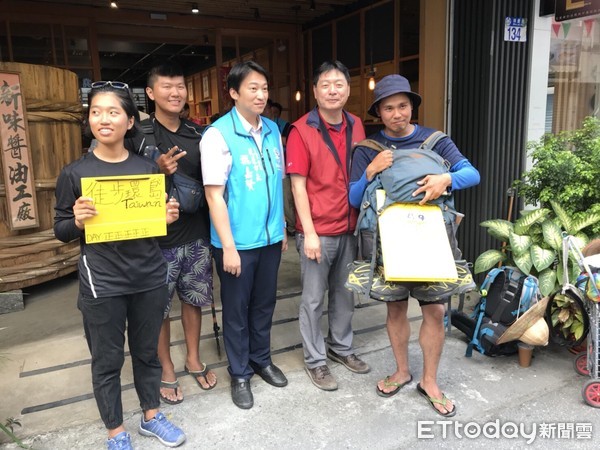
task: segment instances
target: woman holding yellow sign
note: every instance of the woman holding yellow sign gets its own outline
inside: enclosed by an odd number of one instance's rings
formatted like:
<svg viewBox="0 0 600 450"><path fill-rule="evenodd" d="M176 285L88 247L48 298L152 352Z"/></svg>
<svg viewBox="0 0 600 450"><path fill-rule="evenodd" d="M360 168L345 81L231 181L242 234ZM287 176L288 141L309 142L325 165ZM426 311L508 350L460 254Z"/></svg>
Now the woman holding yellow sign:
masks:
<svg viewBox="0 0 600 450"><path fill-rule="evenodd" d="M149 159L131 153L124 146L124 137L136 133L135 122L139 120L138 112L127 84L119 82L102 81L93 83L89 96L88 129L99 143L94 150L64 168L57 181L54 232L59 240L66 242L79 238L81 243L81 255L78 268L80 284L78 307L82 313L85 334L92 358L92 378L95 397L101 417L108 431L107 449L132 449L130 435L124 430L122 409L120 374L124 359L125 328L132 360L134 382L143 414L139 429L140 434L157 438L163 444L174 448L185 441L185 434L158 411L161 367L157 354L158 339L167 296L167 266L157 243L142 229L131 228L127 233L121 233L112 241L100 240L90 243L85 234L86 224L101 216L101 205L118 202L131 206L153 198L166 208L166 225L178 219L178 203L174 198L165 203L164 179L157 183L147 183L149 192L143 194L144 182L158 174L158 165ZM106 189L100 181L107 177L112 177L112 189ZM83 192L82 179L98 179Z"/></svg>

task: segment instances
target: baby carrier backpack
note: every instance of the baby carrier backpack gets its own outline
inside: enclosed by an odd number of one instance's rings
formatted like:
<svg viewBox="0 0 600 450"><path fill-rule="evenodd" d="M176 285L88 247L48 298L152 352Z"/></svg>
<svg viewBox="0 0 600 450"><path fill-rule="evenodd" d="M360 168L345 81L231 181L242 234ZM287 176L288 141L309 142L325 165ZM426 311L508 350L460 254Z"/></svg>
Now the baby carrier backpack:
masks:
<svg viewBox="0 0 600 450"><path fill-rule="evenodd" d="M504 266L490 270L481 286L481 299L470 316L458 311L451 311L451 324L464 333L469 339L465 356L471 357L474 349L487 356L511 355L517 352L517 341L497 344L498 340L510 325L514 323L521 314L528 310L531 305L541 297L539 290L537 278L524 274L516 267Z"/></svg>

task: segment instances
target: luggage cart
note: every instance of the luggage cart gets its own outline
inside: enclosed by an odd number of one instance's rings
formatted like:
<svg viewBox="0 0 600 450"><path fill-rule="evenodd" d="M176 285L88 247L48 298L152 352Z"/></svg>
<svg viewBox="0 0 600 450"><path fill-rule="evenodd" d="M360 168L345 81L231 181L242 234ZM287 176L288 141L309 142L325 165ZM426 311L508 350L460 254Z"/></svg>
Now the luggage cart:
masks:
<svg viewBox="0 0 600 450"><path fill-rule="evenodd" d="M599 374L600 358L599 341L600 343L600 305L599 303L586 300L586 307L590 321L590 327L588 337L587 351L580 352L576 357L574 363L577 373L590 376L591 380L587 381L582 390L582 395L585 402L589 405L600 409L600 378Z"/></svg>
<svg viewBox="0 0 600 450"><path fill-rule="evenodd" d="M585 278L583 281L583 288L581 280L574 286L570 284L568 278L568 271L566 267L566 263L568 259L568 251L573 250L577 257L577 262L581 270L586 273L588 277L592 277L593 272L585 261L581 252L572 240L572 237L563 232L563 261L565 264L563 271L564 276L563 287L563 292L568 288L578 290L584 302L584 313L588 314L589 322L589 330L587 338L587 351L583 351L577 354L574 361L574 367L576 372L581 375L592 378L586 382L582 389L582 396L584 401L589 405L600 409L600 302L594 301L586 295ZM593 289L597 291L595 287Z"/></svg>

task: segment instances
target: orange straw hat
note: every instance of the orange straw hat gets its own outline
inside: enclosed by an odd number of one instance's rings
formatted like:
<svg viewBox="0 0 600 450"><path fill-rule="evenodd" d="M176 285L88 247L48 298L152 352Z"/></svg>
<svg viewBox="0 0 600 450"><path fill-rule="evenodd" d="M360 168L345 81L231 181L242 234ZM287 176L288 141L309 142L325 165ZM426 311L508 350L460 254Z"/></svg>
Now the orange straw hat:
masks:
<svg viewBox="0 0 600 450"><path fill-rule="evenodd" d="M502 335L496 343L499 344L519 340L524 343L536 346L543 346L547 345L549 337L549 329L544 317L549 297L545 297L534 305L514 322Z"/></svg>

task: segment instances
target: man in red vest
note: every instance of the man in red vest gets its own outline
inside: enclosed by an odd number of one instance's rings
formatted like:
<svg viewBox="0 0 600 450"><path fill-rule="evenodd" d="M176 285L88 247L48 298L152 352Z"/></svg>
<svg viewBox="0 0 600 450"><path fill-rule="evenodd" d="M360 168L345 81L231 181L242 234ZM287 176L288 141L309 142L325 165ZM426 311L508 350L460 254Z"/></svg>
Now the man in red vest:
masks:
<svg viewBox="0 0 600 450"><path fill-rule="evenodd" d="M366 138L361 119L343 110L350 93L350 76L347 68L340 61L324 62L316 71L313 81L313 90L318 106L295 122L292 126L287 143L287 173L291 175L293 196L296 208L296 245L300 255L303 290L299 315L300 330L302 335L306 371L314 385L323 390L337 390L337 382L330 372L326 362L327 357L342 364L354 373L367 373L371 368L356 356L352 345L353 333L351 324L354 308L353 294L343 286L348 274L348 266L356 257L356 239L353 234L357 219L357 210L350 206L348 196L349 172L352 145ZM328 312L329 332L327 338L327 350L320 325L325 291L328 291Z"/></svg>

